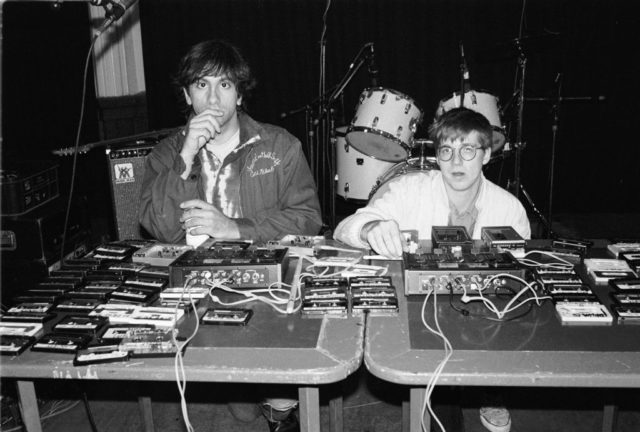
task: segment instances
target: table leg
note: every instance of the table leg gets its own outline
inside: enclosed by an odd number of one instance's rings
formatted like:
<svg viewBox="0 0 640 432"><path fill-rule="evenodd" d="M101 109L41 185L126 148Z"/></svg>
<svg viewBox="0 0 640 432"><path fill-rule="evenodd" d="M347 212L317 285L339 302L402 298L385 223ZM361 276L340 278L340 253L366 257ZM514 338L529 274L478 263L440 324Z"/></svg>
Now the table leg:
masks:
<svg viewBox="0 0 640 432"><path fill-rule="evenodd" d="M23 423L27 432L42 432L42 426L40 420L40 415L36 396L34 383L31 381L17 381L17 390L20 402L20 409Z"/></svg>
<svg viewBox="0 0 640 432"><path fill-rule="evenodd" d="M409 432L410 426L410 404L408 400L403 400L402 403L402 410L401 431L404 432Z"/></svg>
<svg viewBox="0 0 640 432"><path fill-rule="evenodd" d="M152 409L151 398L147 396L139 396L138 400L142 418L144 430L144 432L153 432L155 431L154 427Z"/></svg>
<svg viewBox="0 0 640 432"><path fill-rule="evenodd" d="M429 432L430 430L431 419L428 410L425 410L424 419L421 418L422 408L424 404L424 399L426 390L424 387L410 388L410 432L421 432L422 430L421 420L424 420L425 429L424 432Z"/></svg>
<svg viewBox="0 0 640 432"><path fill-rule="evenodd" d="M320 432L320 417L319 394L319 389L316 387L301 387L298 389L299 397L299 411L301 432Z"/></svg>
<svg viewBox="0 0 640 432"><path fill-rule="evenodd" d="M331 398L329 402L330 426L330 432L343 432L343 399L342 394L336 396Z"/></svg>
<svg viewBox="0 0 640 432"><path fill-rule="evenodd" d="M614 404L608 403L604 405L603 412L603 417L602 432L612 432L616 430L617 414L618 407Z"/></svg>

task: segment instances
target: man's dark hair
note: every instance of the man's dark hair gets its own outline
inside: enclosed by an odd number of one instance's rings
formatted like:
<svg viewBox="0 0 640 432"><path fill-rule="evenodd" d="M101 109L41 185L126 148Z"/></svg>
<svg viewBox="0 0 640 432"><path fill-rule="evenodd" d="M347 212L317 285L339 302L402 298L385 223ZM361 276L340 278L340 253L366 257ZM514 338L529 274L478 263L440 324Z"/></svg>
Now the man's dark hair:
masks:
<svg viewBox="0 0 640 432"><path fill-rule="evenodd" d="M235 84L238 94L242 99L242 106L256 84L249 65L238 49L230 43L223 40L207 40L192 46L180 61L177 72L174 78L174 84L182 91L198 80L206 76L226 76Z"/></svg>
<svg viewBox="0 0 640 432"><path fill-rule="evenodd" d="M485 149L491 148L492 142L493 128L485 116L477 112L463 107L452 109L446 112L434 121L429 128L429 134L434 143L435 148L438 149L443 142L449 139L454 140L462 136L465 136L474 131L478 132L481 147Z"/></svg>

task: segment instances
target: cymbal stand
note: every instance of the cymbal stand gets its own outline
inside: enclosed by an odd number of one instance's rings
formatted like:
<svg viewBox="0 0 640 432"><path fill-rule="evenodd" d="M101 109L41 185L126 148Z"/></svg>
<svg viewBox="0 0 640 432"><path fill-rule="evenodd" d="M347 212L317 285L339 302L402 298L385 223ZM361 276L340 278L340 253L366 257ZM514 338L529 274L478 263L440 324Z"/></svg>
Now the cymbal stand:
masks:
<svg viewBox="0 0 640 432"><path fill-rule="evenodd" d="M554 172L556 149L558 125L559 125L559 115L561 99L562 79L562 74L559 72L556 78L557 88L557 97L552 106L553 121L552 126L551 156L550 160L549 177L549 187L548 210L548 234L550 238L552 235L553 211L552 211L554 187Z"/></svg>

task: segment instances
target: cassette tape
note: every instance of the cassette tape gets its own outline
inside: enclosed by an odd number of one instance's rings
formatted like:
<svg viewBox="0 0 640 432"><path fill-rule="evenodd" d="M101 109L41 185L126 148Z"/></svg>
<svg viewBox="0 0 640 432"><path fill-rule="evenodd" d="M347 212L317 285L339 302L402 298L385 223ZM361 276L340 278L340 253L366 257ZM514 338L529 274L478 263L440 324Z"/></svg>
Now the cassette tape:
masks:
<svg viewBox="0 0 640 432"><path fill-rule="evenodd" d="M0 335L10 336L33 337L38 337L42 332L44 326L40 323L28 323L12 322L0 321Z"/></svg>
<svg viewBox="0 0 640 432"><path fill-rule="evenodd" d="M148 333L153 330L155 330L155 326L151 325L117 325L113 326L109 325L104 331L100 337L100 339L106 343L114 343L114 340L118 342L125 338L129 338L133 337L137 333Z"/></svg>
<svg viewBox="0 0 640 432"><path fill-rule="evenodd" d="M593 293L589 294L574 294L566 293L561 295L552 295L552 300L555 304L578 303L598 303L600 302L597 296Z"/></svg>
<svg viewBox="0 0 640 432"><path fill-rule="evenodd" d="M111 293L111 302L129 302L137 304L146 305L150 304L158 298L158 291L154 289L142 287L132 287L124 285Z"/></svg>
<svg viewBox="0 0 640 432"><path fill-rule="evenodd" d="M170 273L169 267L163 266L147 266L139 271L138 273L140 276L160 278L169 279Z"/></svg>
<svg viewBox="0 0 640 432"><path fill-rule="evenodd" d="M27 294L25 295L20 295L12 298L12 302L16 304L26 303L30 304L37 303L43 303L56 304L64 297L59 295L45 295Z"/></svg>
<svg viewBox="0 0 640 432"><path fill-rule="evenodd" d="M392 280L390 276L359 276L357 277L353 277L349 279L349 285L351 288L358 287L392 287Z"/></svg>
<svg viewBox="0 0 640 432"><path fill-rule="evenodd" d="M34 339L33 337L17 336L11 336L2 334L0 337L0 355L17 355L21 353L33 343Z"/></svg>
<svg viewBox="0 0 640 432"><path fill-rule="evenodd" d="M640 252L640 242L616 242L607 246L607 248L612 255L616 258L620 258L620 254L631 252Z"/></svg>
<svg viewBox="0 0 640 432"><path fill-rule="evenodd" d="M68 289L66 290L72 289L80 285L84 281L84 277L49 277L36 284L36 288L42 287L43 288L47 288Z"/></svg>
<svg viewBox="0 0 640 432"><path fill-rule="evenodd" d="M612 293L611 296L615 303L619 305L635 305L640 306L640 292L636 293L626 292L622 292L618 293Z"/></svg>
<svg viewBox="0 0 640 432"><path fill-rule="evenodd" d="M67 334L51 333L43 336L32 344L31 349L33 351L55 352L62 353L73 353L79 349L85 348L92 338L90 335L84 334Z"/></svg>
<svg viewBox="0 0 640 432"><path fill-rule="evenodd" d="M623 292L633 292L635 291L640 292L640 278L633 277L631 278L625 278L613 279L609 280L609 285L613 287L616 291Z"/></svg>
<svg viewBox="0 0 640 432"><path fill-rule="evenodd" d="M186 288L178 287L171 287L169 288L165 288L160 294L160 299L177 299L188 300L189 298L194 299L203 299L208 295L210 288L206 287L190 287Z"/></svg>
<svg viewBox="0 0 640 432"><path fill-rule="evenodd" d="M382 298L397 297L396 292L394 287L374 287L364 286L362 287L352 288L351 293L353 299L362 298Z"/></svg>
<svg viewBox="0 0 640 432"><path fill-rule="evenodd" d="M142 306L127 304L117 304L108 303L99 305L93 310L89 312L89 316L98 316L107 318L110 324L127 323L129 322L133 313L140 309Z"/></svg>
<svg viewBox="0 0 640 432"><path fill-rule="evenodd" d="M85 271L81 270L69 269L60 269L58 270L53 270L49 272L49 278L67 278L67 277L83 279L85 275Z"/></svg>
<svg viewBox="0 0 640 432"><path fill-rule="evenodd" d="M122 282L125 278L126 274L122 271L108 270L90 270L86 272L85 279L87 281L93 281L116 282Z"/></svg>
<svg viewBox="0 0 640 432"><path fill-rule="evenodd" d="M58 299L66 295L71 290L75 289L75 286L70 286L63 288L52 286L40 285L40 286L26 290L24 293L25 296L32 297L41 297L54 299Z"/></svg>
<svg viewBox="0 0 640 432"><path fill-rule="evenodd" d="M330 277L326 278L322 277L308 277L304 279L304 284L305 288L325 288L344 287L348 287L348 282L346 278L335 277Z"/></svg>
<svg viewBox="0 0 640 432"><path fill-rule="evenodd" d="M138 331L122 339L119 345L120 351L127 351L131 357L166 357L175 356L178 350L172 339L172 330L168 329L151 329L153 330Z"/></svg>
<svg viewBox="0 0 640 432"><path fill-rule="evenodd" d="M133 263L124 262L120 263L116 263L110 264L107 268L112 271L116 271L123 272L123 274L133 274L137 273L146 267L146 264L140 263Z"/></svg>
<svg viewBox="0 0 640 432"><path fill-rule="evenodd" d="M56 305L55 310L59 312L75 312L88 313L97 307L98 305L103 303L102 301L97 299L83 298L70 298L63 301Z"/></svg>
<svg viewBox="0 0 640 432"><path fill-rule="evenodd" d="M73 361L73 366L82 366L92 364L120 362L129 361L129 352L120 350L118 344L109 343L103 344L91 345L86 348L77 350L76 355Z"/></svg>
<svg viewBox="0 0 640 432"><path fill-rule="evenodd" d="M73 259L66 259L62 265L62 270L98 270L101 266L101 261L96 259L86 258L75 258Z"/></svg>
<svg viewBox="0 0 640 432"><path fill-rule="evenodd" d="M568 274L577 275L574 268L573 267L561 268L548 268L540 267L535 270L535 271L538 275L557 274Z"/></svg>
<svg viewBox="0 0 640 432"><path fill-rule="evenodd" d="M593 245L593 242L585 240L572 239L564 238L557 238L552 241L552 246L557 248L573 250L577 251L581 255L585 255L590 247Z"/></svg>
<svg viewBox="0 0 640 432"><path fill-rule="evenodd" d="M7 313L13 314L32 313L36 313L43 314L48 312L54 307L54 303L42 302L24 302L16 305L12 307L11 306Z"/></svg>
<svg viewBox="0 0 640 432"><path fill-rule="evenodd" d="M70 315L65 317L55 325L53 327L53 332L70 333L85 333L94 336L108 323L108 319L106 317L96 316L86 316Z"/></svg>
<svg viewBox="0 0 640 432"><path fill-rule="evenodd" d="M160 303L160 307L167 308L177 308L182 310L187 313L193 309L198 307L201 299L197 298L191 298L191 300L187 299L182 300L174 299L161 299Z"/></svg>
<svg viewBox="0 0 640 432"><path fill-rule="evenodd" d="M590 271L589 274L593 279L597 283L606 283L612 279L617 279L632 278L636 277L636 273L631 270L625 271L602 271L596 270L594 271Z"/></svg>
<svg viewBox="0 0 640 432"><path fill-rule="evenodd" d="M34 323L44 323L57 316L55 313L40 313L36 312L16 313L10 313L8 312L0 317L1 320L7 322Z"/></svg>
<svg viewBox="0 0 640 432"><path fill-rule="evenodd" d="M354 298L352 304L352 313L357 315L358 313L371 312L398 313L398 303L397 298L393 297L385 298L386 297L374 298Z"/></svg>
<svg viewBox="0 0 640 432"><path fill-rule="evenodd" d="M86 290L114 291L122 285L122 281L118 280L108 280L100 279L98 280L87 280L83 288Z"/></svg>
<svg viewBox="0 0 640 432"><path fill-rule="evenodd" d="M601 324L611 324L613 321L613 317L604 304L593 302L564 302L555 304L556 313L563 324L586 324L590 325Z"/></svg>
<svg viewBox="0 0 640 432"><path fill-rule="evenodd" d="M112 291L108 289L93 289L89 290L85 289L75 290L68 293L68 295L74 298L79 298L94 299L102 301L108 300Z"/></svg>
<svg viewBox="0 0 640 432"><path fill-rule="evenodd" d="M347 299L335 298L337 299L316 299L302 302L301 311L302 315L320 315L324 314L341 315L346 315L348 311L348 303Z"/></svg>
<svg viewBox="0 0 640 432"><path fill-rule="evenodd" d="M613 305L612 309L617 318L618 323L632 323L636 324L640 323L640 306L634 305Z"/></svg>
<svg viewBox="0 0 640 432"><path fill-rule="evenodd" d="M552 273L540 274L538 277L541 283L546 287L556 284L560 284L567 285L571 284L576 285L583 285L584 283L577 274L573 273L556 273Z"/></svg>
<svg viewBox="0 0 640 432"><path fill-rule="evenodd" d="M236 325L246 325L252 317L253 311L249 309L244 309L228 308L224 309L216 308L208 309L201 319L202 324Z"/></svg>
<svg viewBox="0 0 640 432"><path fill-rule="evenodd" d="M579 295L588 295L593 294L592 290L588 285L584 284L569 284L559 283L557 284L552 284L546 288L549 294L554 296L556 295L561 296L566 294Z"/></svg>
<svg viewBox="0 0 640 432"><path fill-rule="evenodd" d="M168 284L168 280L164 278L158 278L145 276L141 276L138 274L127 277L123 284L130 286L142 287L155 289L159 291L164 288Z"/></svg>
<svg viewBox="0 0 640 432"><path fill-rule="evenodd" d="M173 327L184 315L184 311L180 309L161 307L142 307L133 312L128 323L137 324L150 324L160 328L161 327Z"/></svg>
<svg viewBox="0 0 640 432"><path fill-rule="evenodd" d="M133 253L136 248L129 246L121 244L116 244L112 243L110 244L103 244L96 247L93 251L95 253L100 253L118 255L125 255Z"/></svg>

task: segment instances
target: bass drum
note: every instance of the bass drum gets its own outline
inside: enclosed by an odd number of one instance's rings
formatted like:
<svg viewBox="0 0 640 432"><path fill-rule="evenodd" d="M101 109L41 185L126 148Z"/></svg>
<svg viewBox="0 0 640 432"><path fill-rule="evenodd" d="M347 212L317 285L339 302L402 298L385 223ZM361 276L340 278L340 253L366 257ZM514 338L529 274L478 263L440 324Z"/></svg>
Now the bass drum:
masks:
<svg viewBox="0 0 640 432"><path fill-rule="evenodd" d="M492 94L481 91L470 90L465 92L463 101L464 107L477 112L485 116L493 128L493 132L492 153L497 153L505 145L506 139L506 133L500 119L499 102L498 98ZM460 92L455 92L452 97L440 101L436 114L436 119L451 109L460 107Z"/></svg>
<svg viewBox="0 0 640 432"><path fill-rule="evenodd" d="M347 143L345 136L347 127L336 127L336 183L336 194L347 200L359 200L366 201L379 176L392 167L394 163L377 160L362 153Z"/></svg>
<svg viewBox="0 0 640 432"><path fill-rule="evenodd" d="M435 170L439 169L435 157L416 157L396 164L383 175L379 177L369 196L370 201L387 183L396 178L407 174Z"/></svg>

